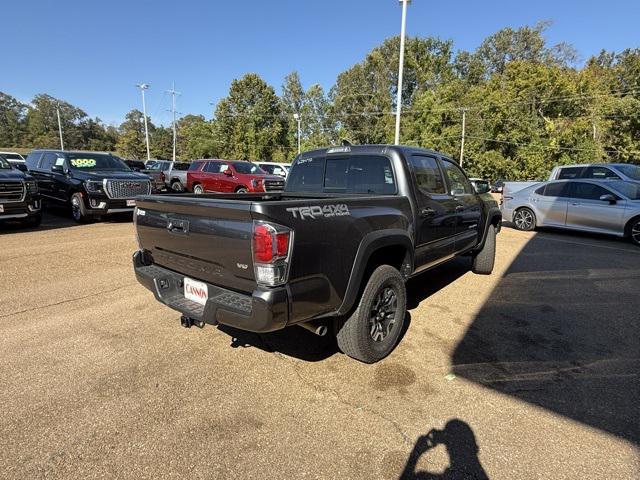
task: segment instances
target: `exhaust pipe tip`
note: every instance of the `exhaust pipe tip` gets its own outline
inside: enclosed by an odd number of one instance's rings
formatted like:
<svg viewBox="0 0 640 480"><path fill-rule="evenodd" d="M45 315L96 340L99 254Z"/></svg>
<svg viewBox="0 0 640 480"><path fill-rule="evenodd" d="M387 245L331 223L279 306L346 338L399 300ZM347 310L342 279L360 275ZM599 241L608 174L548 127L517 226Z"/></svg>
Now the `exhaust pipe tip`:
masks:
<svg viewBox="0 0 640 480"><path fill-rule="evenodd" d="M308 322L300 323L298 325L303 328L319 336L325 336L328 332L328 328L326 324L312 321Z"/></svg>

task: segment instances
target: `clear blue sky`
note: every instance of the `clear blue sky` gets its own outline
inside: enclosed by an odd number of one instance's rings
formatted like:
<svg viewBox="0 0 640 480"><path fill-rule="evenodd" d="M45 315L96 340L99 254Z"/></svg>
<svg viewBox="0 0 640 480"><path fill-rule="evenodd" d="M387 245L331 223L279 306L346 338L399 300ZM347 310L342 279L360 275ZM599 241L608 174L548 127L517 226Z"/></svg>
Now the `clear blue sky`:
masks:
<svg viewBox="0 0 640 480"><path fill-rule="evenodd" d="M170 121L170 98L165 92L175 80L177 90L183 92L177 103L179 112L212 115L209 103L226 96L231 81L247 72L256 72L280 92L283 76L294 70L298 71L305 87L318 82L328 89L339 73L363 58L368 51L399 31L401 10L397 0L230 0L134 1L20 0L2 2L3 41L0 47L1 71L0 90L27 102L35 93L47 93L70 102L108 123L121 121L128 110L140 107L140 96L133 84L143 82L151 84L147 103L148 113L154 122L166 124ZM456 49L474 50L487 35L507 26L532 25L541 20L553 20L547 36L551 43L570 42L584 60L601 49L614 50L640 46L640 0L539 0L531 1L497 0L462 0L454 1L414 0L409 7L407 30L411 36L433 36L454 40Z"/></svg>

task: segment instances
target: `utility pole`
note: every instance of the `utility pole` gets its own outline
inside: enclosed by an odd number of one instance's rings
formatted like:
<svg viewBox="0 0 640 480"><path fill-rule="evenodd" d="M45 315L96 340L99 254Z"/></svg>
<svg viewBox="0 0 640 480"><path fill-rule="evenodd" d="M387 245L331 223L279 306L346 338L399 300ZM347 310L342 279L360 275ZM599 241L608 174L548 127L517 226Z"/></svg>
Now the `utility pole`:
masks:
<svg viewBox="0 0 640 480"><path fill-rule="evenodd" d="M462 108L462 134L461 139L460 160L459 164L461 168L463 165L464 153L466 122L466 113L467 109L466 108Z"/></svg>
<svg viewBox="0 0 640 480"><path fill-rule="evenodd" d="M146 146L147 156L147 160L150 160L150 150L149 141L148 128L146 111L145 94L145 90L149 89L149 84L142 83L140 84L136 84L136 87L140 88L142 96L142 102L144 122L145 134Z"/></svg>
<svg viewBox="0 0 640 480"><path fill-rule="evenodd" d="M410 3L410 0L399 0L402 5L401 35L400 40L399 72L398 75L397 98L395 133L395 144L398 145L400 140L400 123L402 99L404 57L405 37L407 5Z"/></svg>
<svg viewBox="0 0 640 480"><path fill-rule="evenodd" d="M299 113L294 113L293 116L294 118L297 122L297 149L299 155L301 152L301 117Z"/></svg>
<svg viewBox="0 0 640 480"><path fill-rule="evenodd" d="M58 125L60 142L61 150L64 151L63 135L61 121L60 115L59 108L58 104L56 102L56 110Z"/></svg>
<svg viewBox="0 0 640 480"><path fill-rule="evenodd" d="M172 113L173 119L172 123L173 135L173 153L172 160L175 161L176 159L176 96L181 94L175 90L175 81L172 84L172 89L166 92L172 94Z"/></svg>

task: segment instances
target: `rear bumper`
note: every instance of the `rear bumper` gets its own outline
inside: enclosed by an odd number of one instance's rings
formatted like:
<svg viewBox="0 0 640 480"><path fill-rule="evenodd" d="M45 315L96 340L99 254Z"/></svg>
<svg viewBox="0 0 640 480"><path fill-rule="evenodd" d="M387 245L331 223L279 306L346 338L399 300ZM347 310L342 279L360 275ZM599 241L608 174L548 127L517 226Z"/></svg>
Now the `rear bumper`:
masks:
<svg viewBox="0 0 640 480"><path fill-rule="evenodd" d="M211 324L221 324L253 332L268 332L282 329L286 326L288 319L288 298L286 289L282 288L265 290L257 289L250 295L241 294L207 283L208 291L208 299L205 306L185 298L183 292L184 275L154 264L149 265L145 263L145 254L141 251L136 251L133 256L133 264L137 279L141 284L154 293L157 300L189 317Z"/></svg>

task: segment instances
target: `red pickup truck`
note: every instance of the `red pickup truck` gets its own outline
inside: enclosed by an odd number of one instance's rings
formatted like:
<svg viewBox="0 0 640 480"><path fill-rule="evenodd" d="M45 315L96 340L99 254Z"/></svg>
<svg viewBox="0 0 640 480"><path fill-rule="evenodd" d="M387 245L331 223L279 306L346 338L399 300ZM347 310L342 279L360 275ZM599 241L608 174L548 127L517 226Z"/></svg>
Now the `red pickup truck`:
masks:
<svg viewBox="0 0 640 480"><path fill-rule="evenodd" d="M257 192L274 192L283 190L285 182L281 176L268 174L257 165L247 161L224 160L213 159L209 160L199 160L193 161L187 173L187 190L197 194L201 194L209 192L234 193Z"/></svg>

